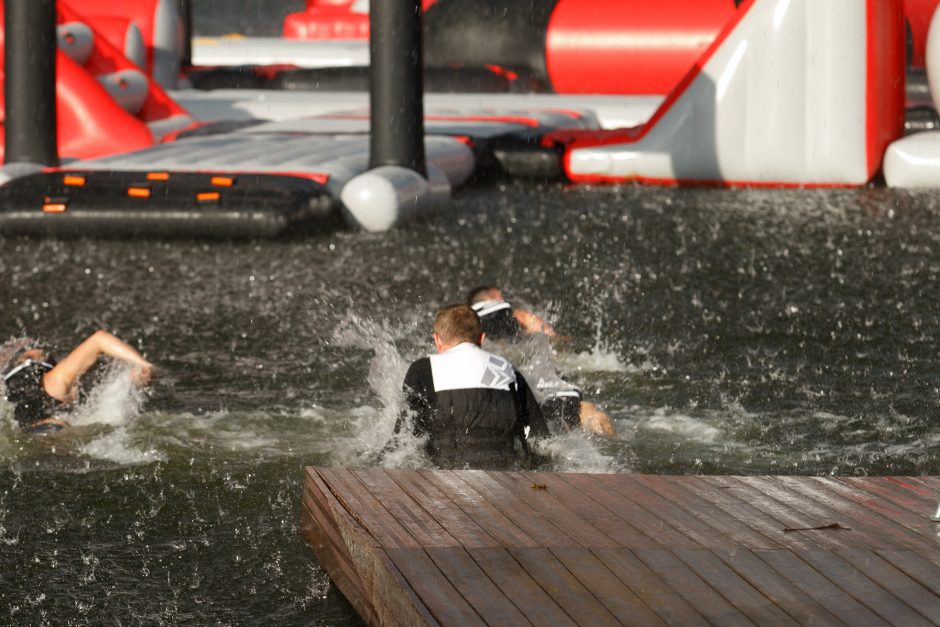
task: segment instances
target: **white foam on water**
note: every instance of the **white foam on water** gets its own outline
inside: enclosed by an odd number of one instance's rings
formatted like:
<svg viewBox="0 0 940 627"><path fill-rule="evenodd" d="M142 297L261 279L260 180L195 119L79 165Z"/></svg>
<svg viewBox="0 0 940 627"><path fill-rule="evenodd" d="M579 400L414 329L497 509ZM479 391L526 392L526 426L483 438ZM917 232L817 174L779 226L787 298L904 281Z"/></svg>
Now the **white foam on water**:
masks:
<svg viewBox="0 0 940 627"><path fill-rule="evenodd" d="M637 417L638 429L644 429L671 433L694 441L706 444L714 444L722 442L725 436L723 431L701 420L682 414L668 413L666 409L658 408L650 415Z"/></svg>
<svg viewBox="0 0 940 627"><path fill-rule="evenodd" d="M377 461L385 467L414 466L428 466L428 460L421 450L422 440L411 436L411 425L406 423L396 439L394 432L395 423L404 405L402 382L410 364L400 353L394 341L397 333L385 322L380 322L353 314L348 314L344 324L336 330L335 339L338 344L373 351L366 380L370 388L379 399L380 407L361 407L352 409L349 415L351 436L336 440L333 452L339 463L352 464ZM394 437L398 446L386 447Z"/></svg>
<svg viewBox="0 0 940 627"><path fill-rule="evenodd" d="M560 367L566 372L588 372L637 373L652 369L651 365L647 367L624 363L620 356L615 352L605 348L595 348L590 351L583 351L576 354L566 353L560 353L557 359Z"/></svg>
<svg viewBox="0 0 940 627"><path fill-rule="evenodd" d="M573 430L572 431L555 436L540 443L536 448L537 452L548 454L551 458L551 463L558 471L569 472L603 473L622 472L628 471L623 461L600 451L594 440L581 431Z"/></svg>
<svg viewBox="0 0 940 627"><path fill-rule="evenodd" d="M80 453L96 459L108 461L122 465L134 465L147 464L167 460L167 456L163 452L151 447L141 447L136 444L132 436L125 427L120 427L112 431L83 444L79 448Z"/></svg>
<svg viewBox="0 0 940 627"><path fill-rule="evenodd" d="M125 425L139 413L146 394L131 381L129 368L122 365L115 365L108 369L100 382L91 391L85 401L70 412L67 418L69 423L76 426L94 424L102 424L116 426Z"/></svg>

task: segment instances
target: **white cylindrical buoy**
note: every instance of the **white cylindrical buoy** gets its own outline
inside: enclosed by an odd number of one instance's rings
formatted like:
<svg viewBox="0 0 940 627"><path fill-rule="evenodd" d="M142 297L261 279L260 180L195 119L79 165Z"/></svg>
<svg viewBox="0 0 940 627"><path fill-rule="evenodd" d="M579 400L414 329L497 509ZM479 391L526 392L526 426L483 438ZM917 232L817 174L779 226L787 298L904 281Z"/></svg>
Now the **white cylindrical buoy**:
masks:
<svg viewBox="0 0 940 627"><path fill-rule="evenodd" d="M940 10L935 10L928 28L928 32L925 50L925 63L929 89L933 103L940 103Z"/></svg>
<svg viewBox="0 0 940 627"><path fill-rule="evenodd" d="M371 232L385 231L448 200L450 196L450 183L441 171L428 164L428 180L410 168L398 166L383 166L369 170L351 179L344 187L341 194L345 218L350 225Z"/></svg>
<svg viewBox="0 0 940 627"><path fill-rule="evenodd" d="M883 173L887 186L893 188L931 188L940 187L940 131L925 131L904 137L891 143L885 153L883 161Z"/></svg>

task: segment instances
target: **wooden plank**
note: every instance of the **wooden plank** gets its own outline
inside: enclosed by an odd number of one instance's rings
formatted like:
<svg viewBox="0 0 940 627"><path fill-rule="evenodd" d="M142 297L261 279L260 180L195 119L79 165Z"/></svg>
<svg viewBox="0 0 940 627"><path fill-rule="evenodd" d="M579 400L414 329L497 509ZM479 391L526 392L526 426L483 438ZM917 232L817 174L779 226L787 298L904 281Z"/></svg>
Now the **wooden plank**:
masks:
<svg viewBox="0 0 940 627"><path fill-rule="evenodd" d="M927 504L936 503L938 497L936 487L937 478L927 477L882 477L876 479L906 490L912 495L923 499Z"/></svg>
<svg viewBox="0 0 940 627"><path fill-rule="evenodd" d="M442 625L484 625L485 621L480 616L454 587L424 550L409 548L390 548L385 551L392 562L407 582L407 586L414 591L434 618Z"/></svg>
<svg viewBox="0 0 940 627"><path fill-rule="evenodd" d="M662 549L635 549L634 553L658 576L667 582L700 614L715 625L753 625L750 620L693 571L671 551Z"/></svg>
<svg viewBox="0 0 940 627"><path fill-rule="evenodd" d="M873 482L848 481L843 478L812 478L815 482L825 485L829 490L858 505L878 514L893 525L898 533L904 533L907 537L907 543L916 542L921 548L929 548L935 545L935 531L928 515L914 513L911 509L898 503L897 496L901 501L906 497L899 495L897 489L892 490L888 484L877 485Z"/></svg>
<svg viewBox="0 0 940 627"><path fill-rule="evenodd" d="M790 548L809 548L817 544L804 539L800 535L783 533L784 526L778 521L765 513L765 511L740 498L733 489L734 485L726 481L721 477L695 476L676 476L676 482L685 485L689 490L710 501L734 518L747 525L768 539L771 544L768 549L789 547Z"/></svg>
<svg viewBox="0 0 940 627"><path fill-rule="evenodd" d="M579 625L620 625L620 623L594 595L546 548L515 548L508 551L521 566L570 617Z"/></svg>
<svg viewBox="0 0 940 627"><path fill-rule="evenodd" d="M940 597L923 586L870 549L849 549L837 551L837 555L857 570L866 574L870 579L918 612L926 619L934 623L940 622Z"/></svg>
<svg viewBox="0 0 940 627"><path fill-rule="evenodd" d="M632 589L609 570L588 548L557 547L551 551L559 560L586 588L590 589L594 596L623 624L653 625L665 625L662 619L646 605L644 601L634 593Z"/></svg>
<svg viewBox="0 0 940 627"><path fill-rule="evenodd" d="M775 477L772 481L782 486L790 493L802 495L822 508L851 521L848 526L864 535L861 539L864 546L872 548L917 548L926 549L935 543L926 541L919 533L898 524L898 517L888 517L871 507L872 503L864 504L846 495L845 491L828 489L832 484L817 482L808 482L804 479L791 477Z"/></svg>
<svg viewBox="0 0 940 627"><path fill-rule="evenodd" d="M614 549L593 549L594 553L605 565L613 573L626 584L655 612L668 624L692 627L705 627L711 624L675 590L663 579L651 570L631 551L625 548Z"/></svg>
<svg viewBox="0 0 940 627"><path fill-rule="evenodd" d="M463 470L453 472L485 498L516 525L526 533L540 546L580 546L579 542L549 520L541 513L483 471Z"/></svg>
<svg viewBox="0 0 940 627"><path fill-rule="evenodd" d="M904 626L925 626L931 624L910 607L887 590L876 583L864 572L859 570L840 558L837 552L809 550L811 551L795 551L797 555L818 572L836 584L890 624Z"/></svg>
<svg viewBox="0 0 940 627"><path fill-rule="evenodd" d="M421 547L453 547L460 546L459 542L442 527L439 522L410 497L396 482L391 479L383 468L364 468L352 470L353 474L411 536Z"/></svg>
<svg viewBox="0 0 940 627"><path fill-rule="evenodd" d="M387 555L379 546L376 539L354 518L337 497L335 488L329 484L321 469L308 473L308 482L304 485L318 492L324 505L324 513L328 512L341 536L354 568L359 574L372 611L362 616L375 624L390 625L436 625L434 619Z"/></svg>
<svg viewBox="0 0 940 627"><path fill-rule="evenodd" d="M346 546L333 522L320 508L308 483L305 488L302 503L301 529L308 542L312 547L322 568L327 572L332 580L363 620L370 624L376 623L370 595L365 589L365 585L356 569Z"/></svg>
<svg viewBox="0 0 940 627"><path fill-rule="evenodd" d="M649 511L669 522L670 526L680 531L703 547L726 547L734 542L723 532L712 527L687 511L664 498L641 483L635 475L597 475L598 479L607 486L619 492L629 499L641 505Z"/></svg>
<svg viewBox="0 0 940 627"><path fill-rule="evenodd" d="M814 478L820 481L824 479L827 484L834 484L843 485L870 496L873 501L885 509L892 511L908 520L912 519L921 522L930 517L935 511L935 506L925 499L894 481L890 482L880 478L858 478L837 477L833 478Z"/></svg>
<svg viewBox="0 0 940 627"><path fill-rule="evenodd" d="M518 625L529 624L528 620L512 602L503 593L463 548L434 547L425 549L428 555L453 586L488 625Z"/></svg>
<svg viewBox="0 0 940 627"><path fill-rule="evenodd" d="M425 480L421 474L414 470L396 470L389 478L397 484L409 497L438 522L445 531L463 547L496 547L500 544L445 494L434 485Z"/></svg>
<svg viewBox="0 0 940 627"><path fill-rule="evenodd" d="M385 548L419 548L420 544L411 535L384 507L373 495L363 488L362 483L346 468L316 468L319 474L330 488L340 504L375 541Z"/></svg>
<svg viewBox="0 0 940 627"><path fill-rule="evenodd" d="M693 550L680 549L672 552L680 559L707 584L742 613L756 624L797 625L795 621L749 583L742 578L710 550L701 549Z"/></svg>
<svg viewBox="0 0 940 627"><path fill-rule="evenodd" d="M653 513L601 482L596 475L565 473L556 476L571 484L622 519L630 521L633 526L665 547L700 548L700 544L674 528L660 516ZM639 544L635 548L641 548Z"/></svg>
<svg viewBox="0 0 940 627"><path fill-rule="evenodd" d="M715 554L731 568L768 599L775 603L780 609L800 624L829 625L839 625L844 624L813 598L805 593L759 558L752 551L744 549L735 549L726 551L716 550Z"/></svg>
<svg viewBox="0 0 940 627"><path fill-rule="evenodd" d="M419 476L447 496L501 546L508 547L512 546L533 547L540 546L536 540L478 492L452 471L418 471Z"/></svg>
<svg viewBox="0 0 940 627"><path fill-rule="evenodd" d="M596 528L549 490L544 482L536 482L522 473L508 472L493 472L488 475L522 501L526 503L579 544L587 547L610 548L620 545L617 542Z"/></svg>
<svg viewBox="0 0 940 627"><path fill-rule="evenodd" d="M778 500L758 489L754 484L755 477L722 477L722 480L734 485L732 489L735 495L741 499L748 500L753 505L762 509L770 516L780 523L782 533L786 529L809 529L837 522L827 517L820 517L818 512L805 512ZM813 543L816 547L845 548L856 545L855 543L844 539L845 530L836 529L832 530L804 531L794 531L787 534L796 536Z"/></svg>
<svg viewBox="0 0 940 627"><path fill-rule="evenodd" d="M562 609L522 567L504 547L498 548L471 548L467 550L481 569L485 571L496 586L514 603L530 622L536 625L551 625L555 627L567 627L576 625Z"/></svg>
<svg viewBox="0 0 940 627"><path fill-rule="evenodd" d="M923 556L915 552L907 550L880 550L875 551L888 562L919 583L934 594L940 597L940 562L937 558L937 552L935 551Z"/></svg>
<svg viewBox="0 0 940 627"><path fill-rule="evenodd" d="M754 554L807 595L815 600L840 620L849 625L864 625L869 626L886 625L885 621L818 572L797 556L795 552L790 550L771 550L769 551L754 551ZM825 551L817 549L820 553Z"/></svg>
<svg viewBox="0 0 940 627"><path fill-rule="evenodd" d="M603 504L564 479L556 473L526 473L526 481L535 484L545 485L547 491L557 499L566 504L581 517L614 541L618 546L635 547L662 547L661 543L634 527L630 522L606 508Z"/></svg>
<svg viewBox="0 0 940 627"><path fill-rule="evenodd" d="M781 545L755 530L721 508L710 499L704 498L697 492L688 489L677 477L657 475L634 475L637 481L686 512L686 516L701 520L727 538L731 543L749 548L780 548Z"/></svg>

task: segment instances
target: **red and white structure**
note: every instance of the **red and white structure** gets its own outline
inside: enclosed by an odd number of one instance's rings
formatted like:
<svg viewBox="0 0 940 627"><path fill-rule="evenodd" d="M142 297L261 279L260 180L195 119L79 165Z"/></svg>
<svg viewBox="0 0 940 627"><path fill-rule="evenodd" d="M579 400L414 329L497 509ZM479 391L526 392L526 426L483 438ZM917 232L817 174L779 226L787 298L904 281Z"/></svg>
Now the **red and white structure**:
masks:
<svg viewBox="0 0 940 627"><path fill-rule="evenodd" d="M570 179L585 182L642 181L656 183L780 186L832 186L865 184L878 172L886 145L902 133L904 110L903 23L899 0L755 0L746 2L646 124L630 129L549 136L565 145L565 169Z"/></svg>

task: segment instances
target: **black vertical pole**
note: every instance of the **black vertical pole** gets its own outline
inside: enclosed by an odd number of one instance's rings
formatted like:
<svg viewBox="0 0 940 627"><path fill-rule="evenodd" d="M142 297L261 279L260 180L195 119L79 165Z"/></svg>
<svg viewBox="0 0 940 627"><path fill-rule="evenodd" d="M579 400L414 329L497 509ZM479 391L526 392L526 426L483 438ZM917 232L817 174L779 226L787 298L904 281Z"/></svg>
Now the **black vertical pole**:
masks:
<svg viewBox="0 0 940 627"><path fill-rule="evenodd" d="M423 71L421 29L421 0L379 0L370 3L370 77L371 129L370 168L386 165L396 165L412 169L426 177L426 161L424 145L423 106Z"/></svg>
<svg viewBox="0 0 940 627"><path fill-rule="evenodd" d="M5 106L5 163L32 162L47 165L58 165L56 108L56 0L6 0L4 8L5 30L5 73L4 84Z"/></svg>
<svg viewBox="0 0 940 627"><path fill-rule="evenodd" d="M193 28L192 5L191 0L178 0L178 11L181 19L183 34L182 32L181 68L187 68L192 67L192 44Z"/></svg>

